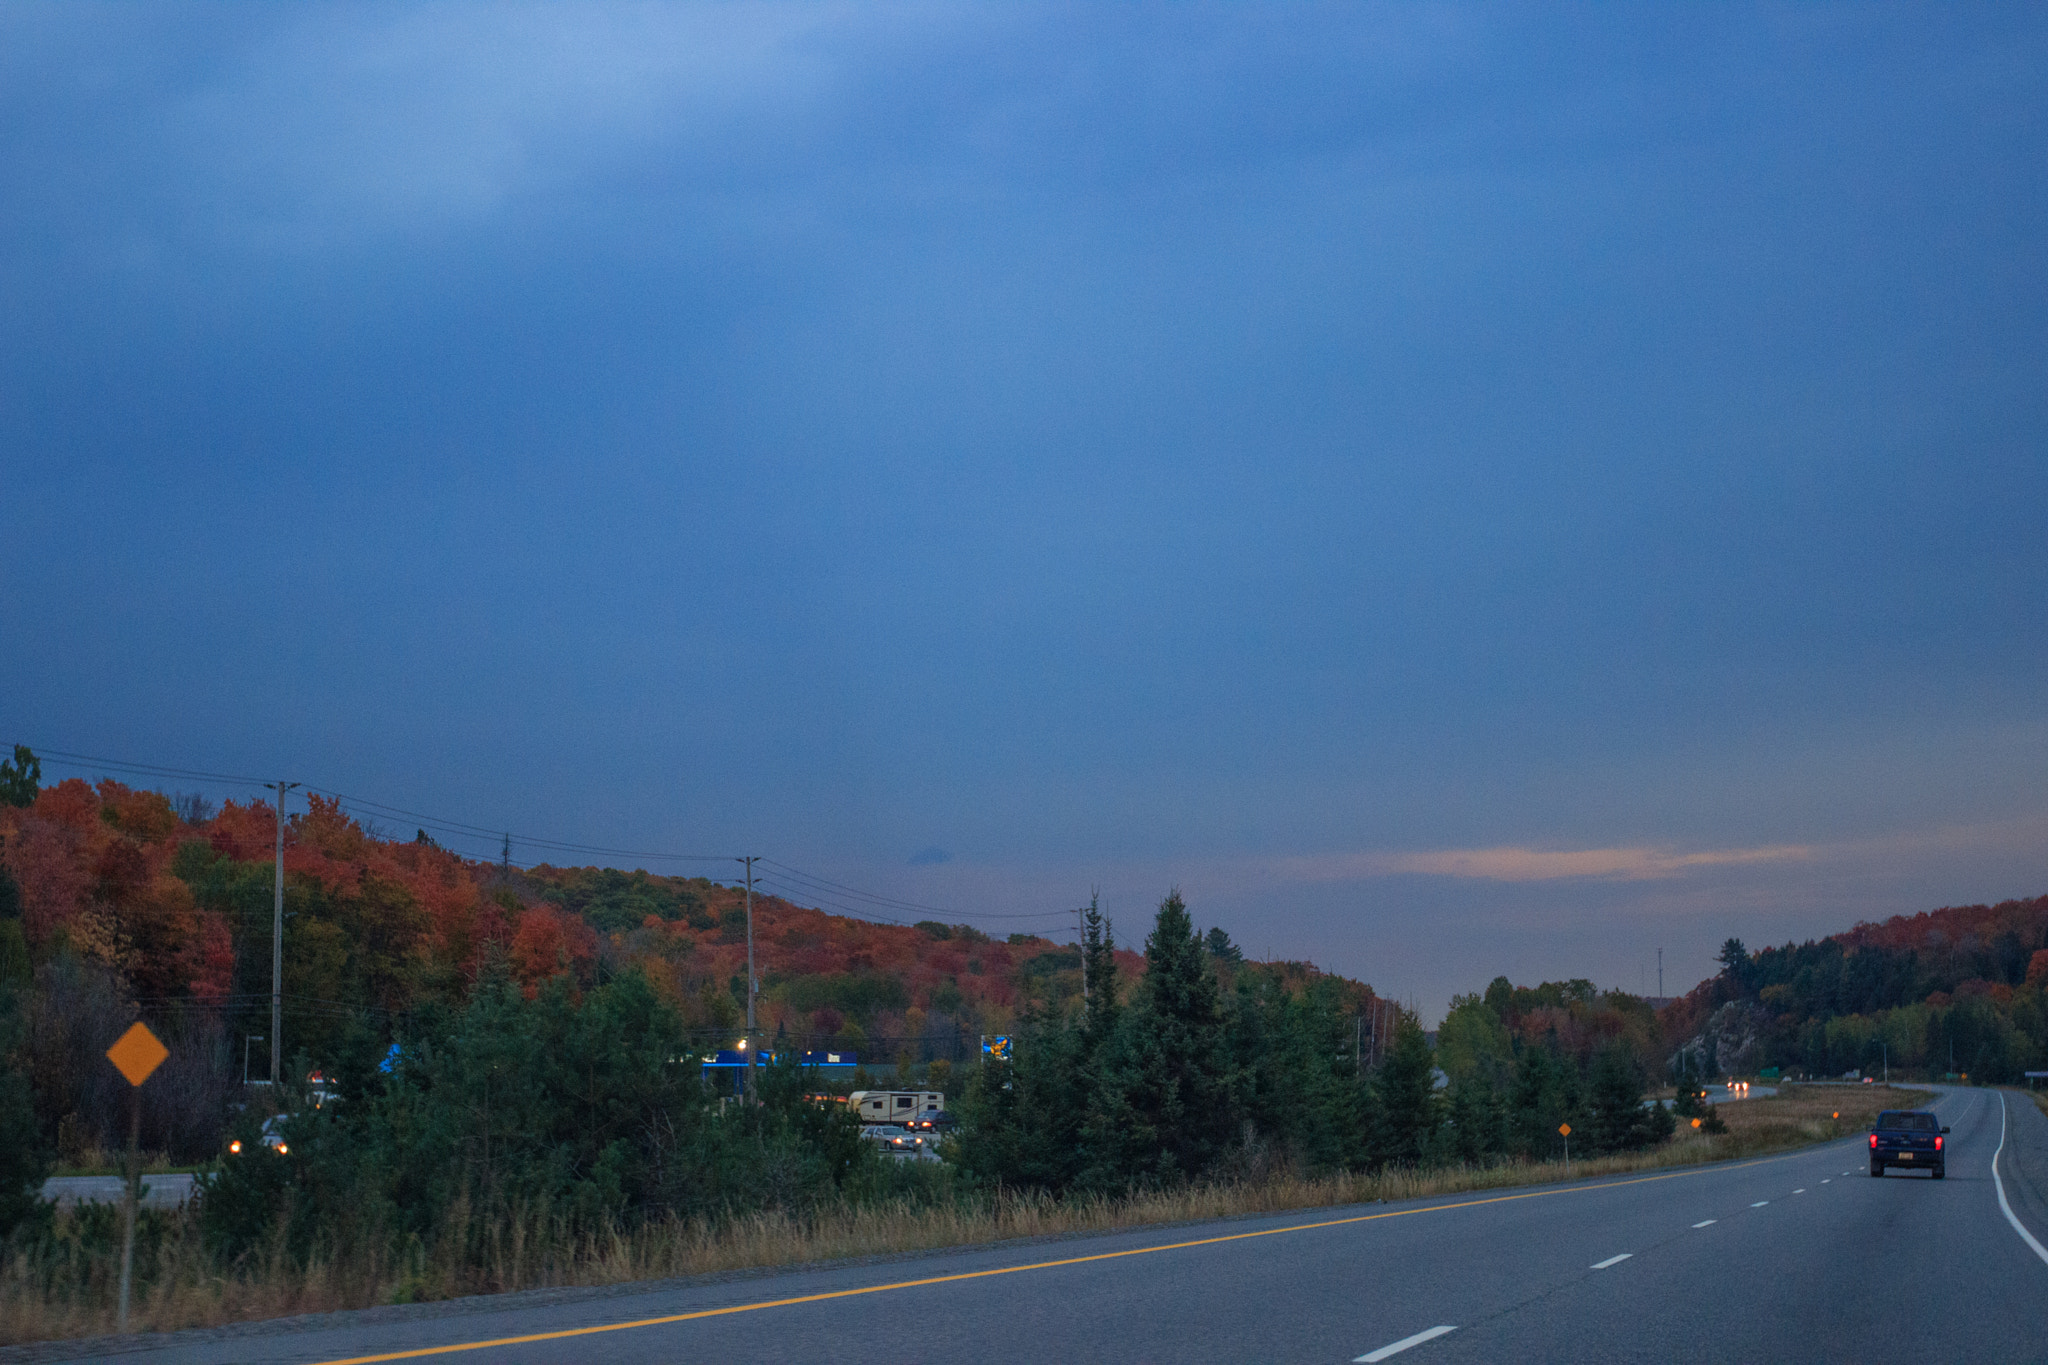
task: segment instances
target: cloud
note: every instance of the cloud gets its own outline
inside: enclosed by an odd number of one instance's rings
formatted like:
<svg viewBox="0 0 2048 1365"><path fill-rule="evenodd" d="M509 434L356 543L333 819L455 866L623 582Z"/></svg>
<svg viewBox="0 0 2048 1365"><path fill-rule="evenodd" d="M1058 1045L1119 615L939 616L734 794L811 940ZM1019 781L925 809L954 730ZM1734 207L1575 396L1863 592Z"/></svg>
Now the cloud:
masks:
<svg viewBox="0 0 2048 1365"><path fill-rule="evenodd" d="M1620 847L1571 850L1548 850L1514 846L1387 853L1334 855L1283 860L1278 867L1282 874L1303 881L1327 882L1404 875L1432 876L1512 882L1531 882L1578 878L1628 881L1666 879L1704 868L1808 860L1815 850L1799 844L1685 852L1666 847Z"/></svg>

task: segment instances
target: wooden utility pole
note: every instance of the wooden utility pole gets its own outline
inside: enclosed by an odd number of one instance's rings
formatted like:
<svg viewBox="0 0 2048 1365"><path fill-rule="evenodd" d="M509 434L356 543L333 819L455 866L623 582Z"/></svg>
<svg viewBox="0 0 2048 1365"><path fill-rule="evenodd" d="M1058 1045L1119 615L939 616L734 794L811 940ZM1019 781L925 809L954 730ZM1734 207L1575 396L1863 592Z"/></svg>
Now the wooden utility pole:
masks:
<svg viewBox="0 0 2048 1365"><path fill-rule="evenodd" d="M752 1103L756 1097L755 1059L759 1050L759 1040L756 1033L756 1002L757 986L754 941L753 906L753 867L756 857L751 855L740 858L746 869L745 894L747 937L746 1023L747 1045L745 1092L748 1102Z"/></svg>
<svg viewBox="0 0 2048 1365"><path fill-rule="evenodd" d="M280 781L275 784L279 795L276 810L276 845L274 895L272 1015L270 1080L274 1100L281 1078L282 1052L282 924L284 888L282 858L284 843L284 794L300 784Z"/></svg>

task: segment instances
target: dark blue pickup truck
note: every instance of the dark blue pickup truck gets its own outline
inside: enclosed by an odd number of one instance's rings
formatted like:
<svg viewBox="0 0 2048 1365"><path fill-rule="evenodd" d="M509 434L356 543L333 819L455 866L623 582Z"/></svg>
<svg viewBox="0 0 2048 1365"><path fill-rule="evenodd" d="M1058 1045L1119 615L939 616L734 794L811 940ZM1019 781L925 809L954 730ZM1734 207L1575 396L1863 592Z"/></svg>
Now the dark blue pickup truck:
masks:
<svg viewBox="0 0 2048 1365"><path fill-rule="evenodd" d="M1887 1110L1880 1113L1870 1136L1870 1176L1881 1177L1888 1166L1928 1169L1936 1180L1945 1177L1945 1135L1949 1132L1932 1112Z"/></svg>

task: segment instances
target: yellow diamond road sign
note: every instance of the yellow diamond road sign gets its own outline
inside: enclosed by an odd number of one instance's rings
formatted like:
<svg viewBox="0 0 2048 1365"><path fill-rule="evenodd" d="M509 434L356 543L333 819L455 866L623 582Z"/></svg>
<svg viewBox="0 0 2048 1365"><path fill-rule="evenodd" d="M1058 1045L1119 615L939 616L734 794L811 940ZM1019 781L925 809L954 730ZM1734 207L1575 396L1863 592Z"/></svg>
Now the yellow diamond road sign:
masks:
<svg viewBox="0 0 2048 1365"><path fill-rule="evenodd" d="M106 1055L133 1086L140 1086L168 1056L168 1050L144 1024L137 1022L109 1049Z"/></svg>
<svg viewBox="0 0 2048 1365"><path fill-rule="evenodd" d="M1568 1122L1560 1125L1558 1130L1563 1136L1568 1136L1572 1130Z"/></svg>

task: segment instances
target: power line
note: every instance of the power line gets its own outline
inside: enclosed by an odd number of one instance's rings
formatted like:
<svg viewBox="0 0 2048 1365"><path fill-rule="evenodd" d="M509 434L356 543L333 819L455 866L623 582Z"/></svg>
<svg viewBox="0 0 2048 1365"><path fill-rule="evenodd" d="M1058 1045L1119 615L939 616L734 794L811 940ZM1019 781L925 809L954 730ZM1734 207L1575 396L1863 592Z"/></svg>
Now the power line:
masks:
<svg viewBox="0 0 2048 1365"><path fill-rule="evenodd" d="M407 810L322 788L307 788L351 807L380 814L424 821L431 827L450 832L497 840L506 837L523 846L561 851L658 860L732 862L735 855L721 855L633 850L591 845L527 835L460 822Z"/></svg>
<svg viewBox="0 0 2048 1365"><path fill-rule="evenodd" d="M950 909L863 890L763 857L758 862L783 874L772 881L792 897L827 905L849 916L905 926L913 922L897 917L901 914L949 917L954 920L1042 921L1065 918L1067 911L985 912ZM308 784L304 790L373 816L406 819L450 838L496 844L505 838L526 848L551 852L672 862L730 862L736 856L625 849L522 834L432 815ZM271 788L277 780L101 757L60 750L31 748L34 753L83 769ZM527 871L541 863L521 861L517 865ZM771 880L764 872L757 877L764 882ZM851 906L837 896L859 903Z"/></svg>
<svg viewBox="0 0 2048 1365"><path fill-rule="evenodd" d="M30 746L37 757L61 760L65 766L200 781L210 781L265 788L273 787L276 780L121 760ZM421 821L428 827L445 833L488 838L494 842L506 836L506 831L414 811L308 784L306 790L375 814ZM584 844L512 832L509 837L521 845L556 851L675 861L730 861L733 855L720 855L634 850Z"/></svg>
<svg viewBox="0 0 2048 1365"><path fill-rule="evenodd" d="M127 772L148 775L221 782L248 786L269 787L275 780L108 759L51 749L31 748L37 759L53 758L66 761L64 766Z"/></svg>

